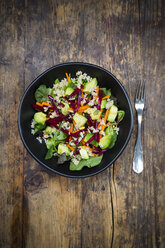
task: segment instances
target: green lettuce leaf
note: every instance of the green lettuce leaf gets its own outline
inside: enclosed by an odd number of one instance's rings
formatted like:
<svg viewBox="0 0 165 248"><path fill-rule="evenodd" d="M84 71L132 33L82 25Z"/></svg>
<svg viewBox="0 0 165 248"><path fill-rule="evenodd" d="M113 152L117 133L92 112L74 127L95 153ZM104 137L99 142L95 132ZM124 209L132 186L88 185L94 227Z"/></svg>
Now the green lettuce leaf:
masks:
<svg viewBox="0 0 165 248"><path fill-rule="evenodd" d="M117 139L117 135L116 130L115 132L112 126L110 126L106 128L105 133L106 135L110 135L110 144L108 148L110 149L114 146Z"/></svg>
<svg viewBox="0 0 165 248"><path fill-rule="evenodd" d="M108 90L105 88L101 88L99 89L103 91L103 95L105 96L110 95L111 97L111 89L108 89Z"/></svg>
<svg viewBox="0 0 165 248"><path fill-rule="evenodd" d="M34 132L35 134L39 131L45 128L46 127L45 123L44 125L40 124L36 124L34 128Z"/></svg>
<svg viewBox="0 0 165 248"><path fill-rule="evenodd" d="M89 159L85 160L84 159L80 161L78 165L75 165L72 161L70 164L70 170L75 171L82 170L83 167L86 166L89 168L96 166L99 164L100 164L101 161L103 157L103 153L101 156L95 157L90 157Z"/></svg>
<svg viewBox="0 0 165 248"><path fill-rule="evenodd" d="M53 146L51 146L49 150L47 152L45 158L45 160L52 158L54 150Z"/></svg>
<svg viewBox="0 0 165 248"><path fill-rule="evenodd" d="M36 101L41 103L44 102L48 101L48 97L49 93L51 96L52 90L51 88L47 88L46 85L40 85L39 87L35 92L35 97Z"/></svg>
<svg viewBox="0 0 165 248"><path fill-rule="evenodd" d="M125 111L121 110L120 109L117 113L117 121L120 122L122 121L125 115Z"/></svg>

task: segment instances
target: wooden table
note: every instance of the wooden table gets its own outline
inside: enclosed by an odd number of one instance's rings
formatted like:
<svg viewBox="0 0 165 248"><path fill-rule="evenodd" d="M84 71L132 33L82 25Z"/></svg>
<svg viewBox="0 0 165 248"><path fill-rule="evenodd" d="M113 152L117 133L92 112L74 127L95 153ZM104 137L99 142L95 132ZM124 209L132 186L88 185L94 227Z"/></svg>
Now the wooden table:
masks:
<svg viewBox="0 0 165 248"><path fill-rule="evenodd" d="M95 1L90 0L56 1L49 0L45 1L30 0L22 1L10 1L0 0L0 18L1 22L0 35L0 74L1 78L0 91L0 146L0 247L54 248L81 247L86 248L131 247L135 248L156 247L165 247L165 193L164 178L165 174L164 143L164 115L163 100L164 94L163 46L164 32L163 1L159 0L134 1L110 0ZM113 165L102 173L86 179L72 179L53 174L35 162L25 149L18 134L17 121L18 108L23 93L32 80L48 68L56 64L69 61L80 61L93 63L101 66L112 72L122 83L126 89L133 104L136 87L139 80L144 80L146 85L146 107L144 112L143 141L145 167L143 173L139 175L135 174L132 169L133 150L137 132L137 126L135 121L133 134L125 151Z"/></svg>

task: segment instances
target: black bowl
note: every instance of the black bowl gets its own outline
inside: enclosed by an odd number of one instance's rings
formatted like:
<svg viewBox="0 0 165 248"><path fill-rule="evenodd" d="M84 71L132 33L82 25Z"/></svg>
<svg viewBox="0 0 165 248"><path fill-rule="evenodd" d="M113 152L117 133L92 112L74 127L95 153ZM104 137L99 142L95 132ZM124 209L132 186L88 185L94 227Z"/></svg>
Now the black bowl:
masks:
<svg viewBox="0 0 165 248"><path fill-rule="evenodd" d="M130 138L132 132L133 126L133 114L131 104L128 96L124 88L121 84L111 73L104 69L98 66L90 64L84 63L76 63L66 63L57 65L47 70L34 80L29 86L26 90L22 98L19 109L18 120L18 125L21 138L26 148L36 161L50 170L54 172L63 176L80 178L94 175L104 170L114 162L118 158L125 148ZM31 105L35 103L34 93L37 88L42 84L46 84L47 86L51 86L56 78L63 79L65 76L66 71L74 77L77 71L81 71L86 73L92 77L96 77L101 87L111 88L113 94L117 99L119 109L125 110L125 117L121 123L119 127L120 127L118 138L114 147L110 150L105 153L101 162L98 166L91 168L84 167L82 171L69 171L69 163L67 162L62 165L58 165L55 157L49 160L44 159L47 150L44 143L40 144L33 134L31 134L31 121L35 112Z"/></svg>

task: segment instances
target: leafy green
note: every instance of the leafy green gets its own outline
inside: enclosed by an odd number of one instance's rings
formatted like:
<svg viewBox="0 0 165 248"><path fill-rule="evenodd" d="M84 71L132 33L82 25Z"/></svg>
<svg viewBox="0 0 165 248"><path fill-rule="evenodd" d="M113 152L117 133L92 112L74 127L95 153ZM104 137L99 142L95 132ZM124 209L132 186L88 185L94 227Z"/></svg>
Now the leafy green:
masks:
<svg viewBox="0 0 165 248"><path fill-rule="evenodd" d="M89 133L85 136L84 141L85 142L86 142L95 134ZM98 147L99 143L94 139L93 141L92 139L92 142L89 143L95 146Z"/></svg>
<svg viewBox="0 0 165 248"><path fill-rule="evenodd" d="M57 162L58 164L62 164L68 160L68 159L65 153L62 153L59 157Z"/></svg>
<svg viewBox="0 0 165 248"><path fill-rule="evenodd" d="M47 149L50 149L52 146L54 149L55 144L55 140L52 138L50 138L46 140L46 145Z"/></svg>
<svg viewBox="0 0 165 248"><path fill-rule="evenodd" d="M68 135L63 132L58 130L58 131L55 132L54 136L54 140L57 141L61 141L66 139L67 136Z"/></svg>
<svg viewBox="0 0 165 248"><path fill-rule="evenodd" d="M106 135L110 135L110 144L108 148L112 148L114 146L117 139L117 134L115 130L114 130L112 126L110 126L106 128L105 133Z"/></svg>
<svg viewBox="0 0 165 248"><path fill-rule="evenodd" d="M103 91L104 96L108 96L107 95L111 96L111 89L108 89L108 90L105 88L101 88L99 89Z"/></svg>
<svg viewBox="0 0 165 248"><path fill-rule="evenodd" d="M70 164L70 170L75 171L83 170L81 169L85 166L87 166L89 168L93 167L99 164L100 164L101 161L103 157L103 153L101 156L95 157L91 157L87 160L84 160L84 159L80 161L78 165L75 165L72 161Z"/></svg>
<svg viewBox="0 0 165 248"><path fill-rule="evenodd" d="M118 117L117 115L117 121L120 122L122 121L125 115L125 111L121 110L120 109L117 113Z"/></svg>
<svg viewBox="0 0 165 248"><path fill-rule="evenodd" d="M58 78L54 81L54 84L56 84L60 82Z"/></svg>
<svg viewBox="0 0 165 248"><path fill-rule="evenodd" d="M45 160L52 158L54 150L52 145L49 150L48 148L47 154L46 152Z"/></svg>
<svg viewBox="0 0 165 248"><path fill-rule="evenodd" d="M36 124L34 128L34 133L36 133L41 130L45 128L46 127L45 123L44 125L40 124Z"/></svg>
<svg viewBox="0 0 165 248"><path fill-rule="evenodd" d="M111 142L109 146L109 150L110 149L114 146L117 139L117 133L113 130L110 134L111 138Z"/></svg>
<svg viewBox="0 0 165 248"><path fill-rule="evenodd" d="M46 85L40 85L39 87L35 92L35 97L36 101L41 103L44 102L48 101L48 95L51 94L52 90L51 88L47 88Z"/></svg>
<svg viewBox="0 0 165 248"><path fill-rule="evenodd" d="M77 87L76 84L76 82L72 80L68 83L67 87L70 87L74 89Z"/></svg>

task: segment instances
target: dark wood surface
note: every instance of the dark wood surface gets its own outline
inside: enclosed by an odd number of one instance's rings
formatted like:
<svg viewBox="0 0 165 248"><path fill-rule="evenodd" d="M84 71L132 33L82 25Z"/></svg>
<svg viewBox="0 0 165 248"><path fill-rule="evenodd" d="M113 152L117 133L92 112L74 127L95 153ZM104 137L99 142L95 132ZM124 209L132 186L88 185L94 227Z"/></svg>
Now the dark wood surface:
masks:
<svg viewBox="0 0 165 248"><path fill-rule="evenodd" d="M159 0L134 1L110 0L93 1L89 0L57 1L49 0L45 1L29 0L22 1L0 0L0 7L0 112L0 247L55 248L67 247L81 248L106 248L110 247L125 248L165 247L165 183L164 130L164 91L164 36L165 30L163 1ZM136 87L139 80L144 80L146 85L146 107L144 113L143 126L144 170L142 174L138 175L133 172L132 167L133 152L137 131L136 121L131 139L125 151L113 165L102 173L86 179L69 179L51 173L35 162L25 149L19 137L17 125L17 117L20 100L25 90L32 80L48 68L56 64L70 61L80 61L93 63L101 66L112 72L124 84L133 104Z"/></svg>

